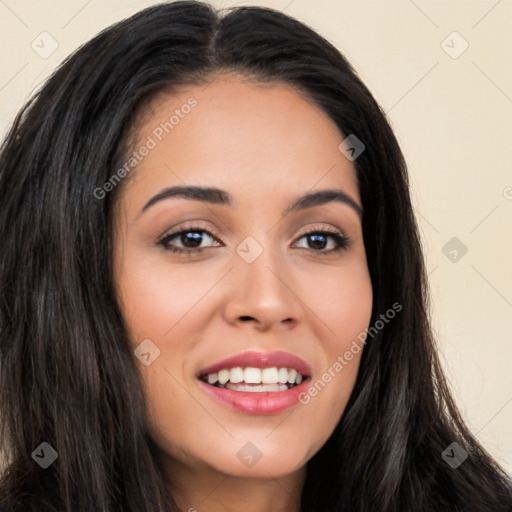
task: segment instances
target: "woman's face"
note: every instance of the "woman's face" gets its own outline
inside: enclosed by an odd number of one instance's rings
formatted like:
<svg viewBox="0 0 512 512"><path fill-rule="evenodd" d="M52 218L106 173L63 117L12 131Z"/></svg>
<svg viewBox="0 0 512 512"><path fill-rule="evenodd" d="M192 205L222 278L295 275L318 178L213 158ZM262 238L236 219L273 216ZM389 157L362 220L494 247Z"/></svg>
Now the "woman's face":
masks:
<svg viewBox="0 0 512 512"><path fill-rule="evenodd" d="M170 468L188 471L212 470L227 474L258 478L283 477L301 469L326 441L340 419L353 388L361 355L353 343L371 321L372 291L357 205L361 206L354 165L338 148L344 138L325 113L288 86L247 83L232 75L223 75L209 85L191 86L181 93L155 99L144 120L136 147L137 164L119 200L116 220L114 278L147 396L150 432ZM174 187L203 187L220 190L191 198L164 193ZM333 197L296 203L302 196L327 190L338 191L353 201L355 206ZM348 246L338 243L337 233L349 239Z"/></svg>

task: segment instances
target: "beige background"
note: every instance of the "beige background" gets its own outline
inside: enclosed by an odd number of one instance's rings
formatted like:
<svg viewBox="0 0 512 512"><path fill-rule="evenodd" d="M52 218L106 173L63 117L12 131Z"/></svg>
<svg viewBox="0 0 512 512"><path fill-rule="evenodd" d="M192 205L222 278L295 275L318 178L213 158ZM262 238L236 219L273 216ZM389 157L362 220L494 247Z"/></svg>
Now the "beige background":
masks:
<svg viewBox="0 0 512 512"><path fill-rule="evenodd" d="M470 426L487 449L512 473L512 243L512 162L510 137L512 133L512 2L500 0L387 0L272 0L247 2L212 1L213 6L264 5L282 10L315 28L343 52L387 112L408 161L414 205L421 228L433 298L432 315L445 366L455 394ZM2 135L25 100L62 59L104 27L156 2L137 0L20 0L0 0L0 130ZM39 44L44 30L59 43L57 50L44 59L30 46ZM469 249L454 262L453 246L444 247L454 236ZM44 48L51 49L49 38Z"/></svg>

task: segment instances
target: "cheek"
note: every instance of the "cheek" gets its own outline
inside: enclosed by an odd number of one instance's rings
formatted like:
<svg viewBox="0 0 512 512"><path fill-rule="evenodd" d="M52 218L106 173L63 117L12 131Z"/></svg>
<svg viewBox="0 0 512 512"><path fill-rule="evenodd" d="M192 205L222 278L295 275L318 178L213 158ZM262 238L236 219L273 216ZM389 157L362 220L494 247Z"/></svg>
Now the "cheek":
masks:
<svg viewBox="0 0 512 512"><path fill-rule="evenodd" d="M355 383L364 346L365 333L371 318L373 302L373 291L365 260L356 260L334 271L330 268L315 272L314 286L308 286L309 292L304 291L303 296L309 307L315 314L317 320L313 322L317 327L316 337L321 340L324 356L320 373L315 376L311 386L301 400L307 410L314 411L314 417L323 418L324 432L329 432L334 428L345 408Z"/></svg>
<svg viewBox="0 0 512 512"><path fill-rule="evenodd" d="M167 265L150 264L146 265L136 261L127 261L120 276L123 313L135 342L140 338L154 337L159 340L169 334L183 318L194 313L193 309L197 305L208 288L210 281L206 275L202 280L197 272L175 265L172 269Z"/></svg>
<svg viewBox="0 0 512 512"><path fill-rule="evenodd" d="M303 280L302 285L303 289L301 297L318 318L317 325L321 325L323 330L317 333L318 337L324 341L326 350L331 356L347 349L353 339L357 339L368 326L371 317L373 302L373 295L372 286L365 259L353 259L336 268L329 267L318 269L314 272L310 272L308 278Z"/></svg>

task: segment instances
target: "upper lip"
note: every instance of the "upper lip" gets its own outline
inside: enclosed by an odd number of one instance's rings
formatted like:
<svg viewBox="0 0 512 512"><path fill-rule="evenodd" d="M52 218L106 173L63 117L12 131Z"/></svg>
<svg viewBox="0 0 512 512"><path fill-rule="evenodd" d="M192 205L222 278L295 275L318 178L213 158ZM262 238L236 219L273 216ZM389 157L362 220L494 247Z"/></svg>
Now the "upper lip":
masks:
<svg viewBox="0 0 512 512"><path fill-rule="evenodd" d="M304 376L308 378L311 374L311 368L304 360L287 352L281 351L276 351L268 353L264 353L255 351L247 351L242 353L215 363L202 369L199 373L198 377L217 372L222 369L228 369L238 367L242 367L267 368L265 367L291 368L296 370Z"/></svg>

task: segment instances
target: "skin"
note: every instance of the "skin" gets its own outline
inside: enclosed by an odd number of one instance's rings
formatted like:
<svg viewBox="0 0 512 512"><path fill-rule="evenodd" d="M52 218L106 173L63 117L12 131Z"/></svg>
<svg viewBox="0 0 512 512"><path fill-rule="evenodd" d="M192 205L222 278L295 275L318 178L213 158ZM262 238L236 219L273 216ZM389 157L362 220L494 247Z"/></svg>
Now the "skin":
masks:
<svg viewBox="0 0 512 512"><path fill-rule="evenodd" d="M299 510L306 463L328 439L342 415L354 385L362 352L357 353L306 406L299 403L279 414L257 415L230 410L206 395L194 375L204 367L250 349L263 352L284 350L303 359L311 366L313 383L338 360L369 324L372 310L372 291L359 216L351 206L337 201L281 216L281 212L296 198L308 192L334 188L343 190L361 207L354 165L337 149L344 137L325 113L289 85L252 83L237 75L223 74L208 85L194 85L170 95L160 95L151 104L139 126L137 148L192 95L199 103L139 163L119 196L114 239L114 278L120 304L134 349L147 338L159 348L161 354L148 367L135 360L141 372L148 403L148 420L151 435L159 448L172 493L181 510L265 512L269 510L291 512ZM176 185L215 186L233 195L232 206L172 197L156 203L141 214L142 207L164 188ZM157 243L160 237L198 224L213 236L203 232L200 255L176 255ZM340 231L352 241L348 248L329 253L337 244L328 236L320 246L303 234L313 228ZM248 264L235 250L247 236L252 236L264 250L254 262ZM255 444L262 458L249 468L236 455L247 442ZM185 247L178 235L168 245Z"/></svg>

